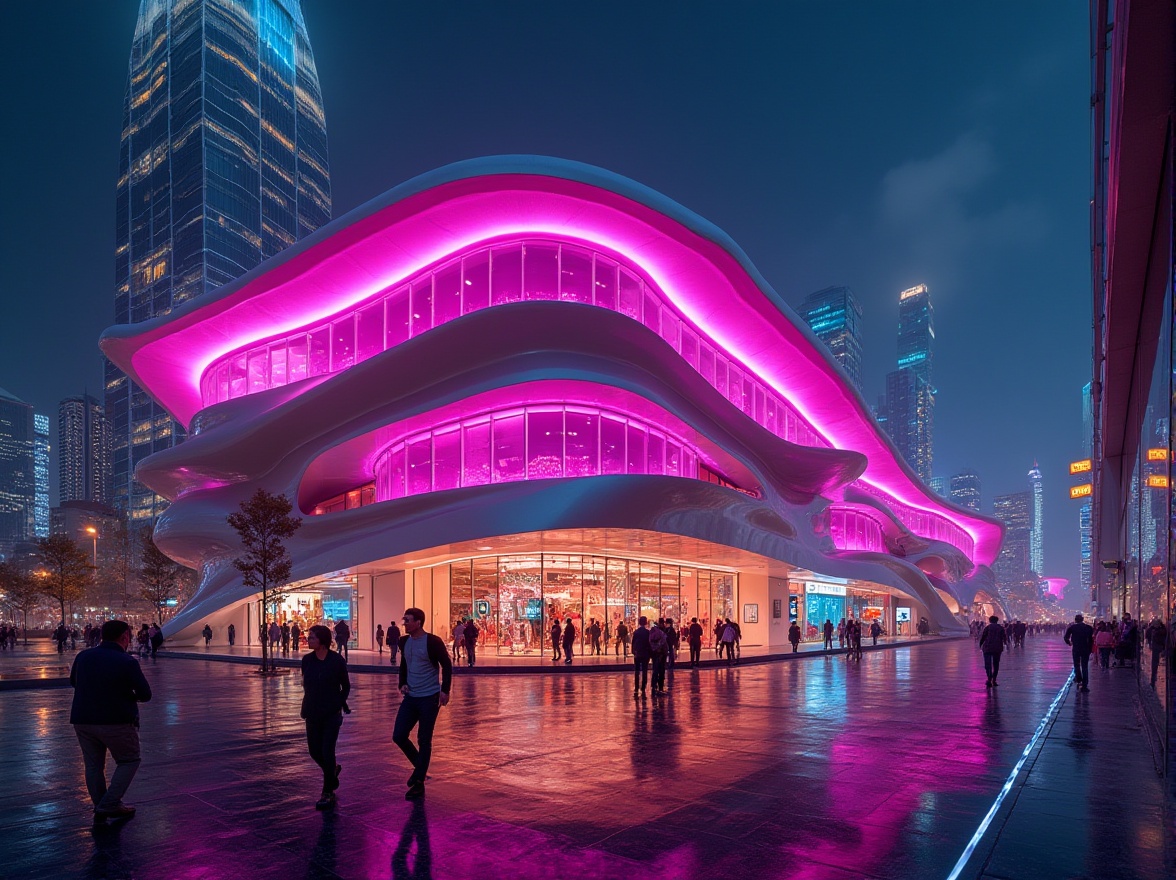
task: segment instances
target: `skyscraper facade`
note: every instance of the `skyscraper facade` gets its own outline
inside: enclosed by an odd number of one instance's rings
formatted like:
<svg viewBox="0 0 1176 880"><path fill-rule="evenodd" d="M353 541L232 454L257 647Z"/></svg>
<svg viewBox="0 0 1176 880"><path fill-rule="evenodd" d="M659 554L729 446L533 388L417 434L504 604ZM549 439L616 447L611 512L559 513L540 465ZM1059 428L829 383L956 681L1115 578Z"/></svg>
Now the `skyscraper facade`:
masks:
<svg viewBox="0 0 1176 880"><path fill-rule="evenodd" d="M981 480L974 470L966 469L950 477L949 498L955 503L963 507L979 512L981 508Z"/></svg>
<svg viewBox="0 0 1176 880"><path fill-rule="evenodd" d="M1044 574L1043 529L1043 513L1044 503L1043 496L1042 475L1036 461L1028 474L1032 496L1032 518L1030 534L1029 568L1039 576Z"/></svg>
<svg viewBox="0 0 1176 880"><path fill-rule="evenodd" d="M33 407L0 387L0 555L5 559L10 558L16 545L30 540L36 535L36 498L37 492L35 455L36 439Z"/></svg>
<svg viewBox="0 0 1176 880"><path fill-rule="evenodd" d="M802 317L816 336L823 342L846 373L857 390L862 392L863 354L861 335L862 309L851 289L846 286L826 288L811 294L804 300L801 310Z"/></svg>
<svg viewBox="0 0 1176 880"><path fill-rule="evenodd" d="M116 211L115 322L135 323L166 314L183 302L234 279L328 221L331 213L325 120L320 88L299 0L142 0L133 40L124 112ZM144 457L182 441L182 428L122 372L107 364L105 407L112 426L113 501L135 520L150 520L162 509L163 501L133 479L134 468Z"/></svg>
<svg viewBox="0 0 1176 880"><path fill-rule="evenodd" d="M928 484L932 478L935 390L932 380L932 369L935 334L930 290L926 284L920 284L900 292L897 358L898 371L888 374L886 393L880 412L880 421L910 467Z"/></svg>
<svg viewBox="0 0 1176 880"><path fill-rule="evenodd" d="M1080 558L1079 565L1083 602L1089 601L1093 584L1092 571L1092 512L1090 500L1086 499L1079 508ZM1082 458L1091 458L1093 430L1093 420L1091 394L1093 383L1087 382L1082 389L1082 434L1081 438Z"/></svg>
<svg viewBox="0 0 1176 880"><path fill-rule="evenodd" d="M111 457L110 450L110 432L101 401L87 394L62 400L59 405L58 434L59 458L59 502L82 501L108 504L110 500Z"/></svg>
<svg viewBox="0 0 1176 880"><path fill-rule="evenodd" d="M932 303L929 289L926 284L920 284L900 292L899 307L898 354L898 368L914 370L930 385L932 380L933 351L935 338Z"/></svg>
<svg viewBox="0 0 1176 880"><path fill-rule="evenodd" d="M33 536L39 538L48 537L50 530L50 489L49 480L50 458L50 424L48 416L34 413L34 521Z"/></svg>
<svg viewBox="0 0 1176 880"><path fill-rule="evenodd" d="M1029 491L995 496L993 514L1005 524L1005 534L999 555L993 567L998 583L1005 591L1018 592L1036 579L1031 570L1031 538L1033 510L1033 494Z"/></svg>

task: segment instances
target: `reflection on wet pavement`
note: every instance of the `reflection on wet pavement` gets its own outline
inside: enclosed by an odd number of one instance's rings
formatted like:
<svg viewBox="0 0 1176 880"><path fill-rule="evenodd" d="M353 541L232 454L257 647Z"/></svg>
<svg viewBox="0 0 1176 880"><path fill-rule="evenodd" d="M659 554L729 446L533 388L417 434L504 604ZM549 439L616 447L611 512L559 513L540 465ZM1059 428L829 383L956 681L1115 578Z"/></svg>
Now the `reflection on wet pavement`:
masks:
<svg viewBox="0 0 1176 880"><path fill-rule="evenodd" d="M143 765L127 799L139 807L138 817L121 827L91 831L77 743L68 724L69 691L23 691L3 694L2 771L8 783L0 803L5 875L191 878L224 876L450 878L653 876L664 878L943 878L950 871L1068 673L1066 646L1039 638L1005 658L998 691L986 692L981 661L971 641L942 642L867 654L859 664L834 656L747 667L674 671L670 697L633 701L630 677L617 673L464 677L455 682L454 700L439 721L427 800L404 802L406 765L389 738L397 700L391 674L357 674L338 752L344 768L336 811L317 813L318 776L305 751L296 674L262 682L245 666L203 661L145 661L157 698L143 708ZM1091 750L1102 748L1097 710L1075 708L1070 695L1050 736L1069 776L1098 773ZM1076 829L1098 818L1064 788L1051 788L1047 747L1019 802L1073 816ZM1133 864L1147 868L1158 855L1130 812L1116 815L1115 839L1133 841ZM1099 860L1108 832L1069 839L1079 871ZM1132 688L1127 678L1094 682L1091 705L1100 688ZM1003 836L988 869L1005 855Z"/></svg>

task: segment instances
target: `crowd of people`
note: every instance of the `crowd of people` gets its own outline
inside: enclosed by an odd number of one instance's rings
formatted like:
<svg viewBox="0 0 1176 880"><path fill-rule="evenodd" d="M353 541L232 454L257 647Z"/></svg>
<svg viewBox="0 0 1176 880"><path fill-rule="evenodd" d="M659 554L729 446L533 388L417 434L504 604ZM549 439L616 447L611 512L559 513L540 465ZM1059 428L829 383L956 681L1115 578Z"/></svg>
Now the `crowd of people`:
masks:
<svg viewBox="0 0 1176 880"><path fill-rule="evenodd" d="M0 625L0 651L16 650L17 640L20 633L20 629L15 623L11 624L4 623Z"/></svg>

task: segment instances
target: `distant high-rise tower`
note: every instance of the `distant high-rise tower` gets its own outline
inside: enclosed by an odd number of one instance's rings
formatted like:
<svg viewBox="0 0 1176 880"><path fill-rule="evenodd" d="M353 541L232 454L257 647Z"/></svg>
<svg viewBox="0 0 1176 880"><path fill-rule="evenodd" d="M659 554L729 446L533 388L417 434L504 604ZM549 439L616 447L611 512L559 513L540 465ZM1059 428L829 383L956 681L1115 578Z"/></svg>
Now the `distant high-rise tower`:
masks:
<svg viewBox="0 0 1176 880"><path fill-rule="evenodd" d="M993 566L998 584L1005 589L1015 589L1023 586L1036 578L1031 569L1030 546L1030 534L1032 529L1033 497L1031 491L1007 494L994 497L994 515L1005 524L1006 530L999 555Z"/></svg>
<svg viewBox="0 0 1176 880"><path fill-rule="evenodd" d="M857 390L862 392L863 354L861 336L862 309L851 289L847 287L828 287L811 294L802 303L801 314L813 333L823 342L846 373Z"/></svg>
<svg viewBox="0 0 1176 880"><path fill-rule="evenodd" d="M232 280L330 220L331 211L325 120L320 88L299 0L141 0L133 42L125 103L117 197L115 322L135 323L168 313L181 303ZM105 408L112 427L113 501L135 520L151 520L166 503L133 479L134 467L143 459L182 440L182 428L124 374L107 363Z"/></svg>
<svg viewBox="0 0 1176 880"><path fill-rule="evenodd" d="M1082 589L1083 604L1090 599L1093 582L1092 557L1092 511L1091 504L1088 499L1079 507L1080 559L1080 578ZM1093 383L1087 382L1083 387L1081 392L1083 425L1081 443L1082 457L1088 459L1091 455L1093 436L1093 423L1091 393Z"/></svg>
<svg viewBox="0 0 1176 880"><path fill-rule="evenodd" d="M39 538L48 537L50 533L50 482L49 478L50 462L50 422L48 416L34 413L34 525L33 536Z"/></svg>
<svg viewBox="0 0 1176 880"><path fill-rule="evenodd" d="M935 396L936 391L932 381L933 352L935 339L932 303L928 286L921 284L900 292L897 358L898 371L888 374L885 402L880 409L880 421L908 464L928 484L932 476Z"/></svg>
<svg viewBox="0 0 1176 880"><path fill-rule="evenodd" d="M1035 461L1033 466L1028 473L1033 500L1030 539L1030 555L1029 568L1039 576L1043 575L1044 569L1043 538L1043 510L1044 504L1043 497L1042 474Z"/></svg>
<svg viewBox="0 0 1176 880"><path fill-rule="evenodd" d="M16 544L32 540L36 535L36 513L37 491L35 455L36 437L33 406L0 388L0 557L7 559L11 557Z"/></svg>
<svg viewBox="0 0 1176 880"><path fill-rule="evenodd" d="M973 471L968 468L950 477L949 497L954 503L978 512L981 510L981 482L979 476Z"/></svg>
<svg viewBox="0 0 1176 880"><path fill-rule="evenodd" d="M80 501L108 504L110 500L111 457L110 452L110 433L103 406L97 399L87 394L62 400L59 406L59 502Z"/></svg>
<svg viewBox="0 0 1176 880"><path fill-rule="evenodd" d="M948 496L949 486L948 479L941 476L931 477L928 486L938 495L945 498Z"/></svg>

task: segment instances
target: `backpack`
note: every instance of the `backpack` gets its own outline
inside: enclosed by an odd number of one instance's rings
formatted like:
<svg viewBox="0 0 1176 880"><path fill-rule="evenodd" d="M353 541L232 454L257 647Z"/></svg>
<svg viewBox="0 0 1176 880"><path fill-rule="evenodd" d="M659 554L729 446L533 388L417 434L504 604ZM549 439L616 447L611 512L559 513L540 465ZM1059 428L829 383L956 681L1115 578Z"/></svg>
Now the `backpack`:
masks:
<svg viewBox="0 0 1176 880"><path fill-rule="evenodd" d="M667 649L667 640L665 634L660 627L651 627L649 637L650 649L652 653L664 653Z"/></svg>
<svg viewBox="0 0 1176 880"><path fill-rule="evenodd" d="M721 641L725 643L734 643L736 639L735 636L735 630L733 625L728 624L724 629L722 634Z"/></svg>

